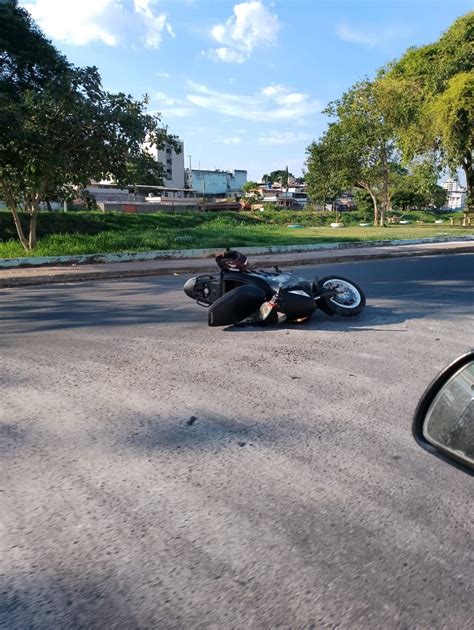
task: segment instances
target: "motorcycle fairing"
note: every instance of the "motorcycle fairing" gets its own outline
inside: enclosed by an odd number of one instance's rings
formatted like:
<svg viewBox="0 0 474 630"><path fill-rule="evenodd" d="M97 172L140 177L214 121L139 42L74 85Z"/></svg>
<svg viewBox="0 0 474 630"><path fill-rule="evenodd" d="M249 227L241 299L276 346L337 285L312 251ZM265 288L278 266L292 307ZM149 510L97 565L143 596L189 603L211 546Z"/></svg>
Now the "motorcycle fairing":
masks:
<svg viewBox="0 0 474 630"><path fill-rule="evenodd" d="M212 327L234 325L249 317L257 311L266 300L265 292L259 287L252 284L237 287L227 292L209 307L208 312L208 325Z"/></svg>

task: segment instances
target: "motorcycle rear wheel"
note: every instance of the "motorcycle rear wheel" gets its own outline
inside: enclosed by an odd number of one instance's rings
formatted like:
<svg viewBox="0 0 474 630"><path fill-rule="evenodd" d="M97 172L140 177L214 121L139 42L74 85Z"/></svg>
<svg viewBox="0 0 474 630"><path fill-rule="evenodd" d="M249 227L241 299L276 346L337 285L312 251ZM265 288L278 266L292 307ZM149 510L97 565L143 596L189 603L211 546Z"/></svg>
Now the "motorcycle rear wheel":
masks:
<svg viewBox="0 0 474 630"><path fill-rule="evenodd" d="M358 315L364 310L366 303L366 298L361 288L354 282L343 277L337 276L329 276L322 278L319 282L320 290L337 290L337 295L321 299L317 301L319 308L328 315L336 315L344 317L350 317Z"/></svg>

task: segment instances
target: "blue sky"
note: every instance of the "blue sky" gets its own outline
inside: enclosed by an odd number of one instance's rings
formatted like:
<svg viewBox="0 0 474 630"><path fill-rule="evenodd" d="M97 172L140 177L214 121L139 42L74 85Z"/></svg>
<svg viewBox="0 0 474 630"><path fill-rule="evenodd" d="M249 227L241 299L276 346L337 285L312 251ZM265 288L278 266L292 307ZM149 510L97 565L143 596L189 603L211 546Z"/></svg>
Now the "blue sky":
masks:
<svg viewBox="0 0 474 630"><path fill-rule="evenodd" d="M372 76L379 67L402 54L407 47L433 42L459 16L474 8L473 0L249 0L233 2L226 0L30 0L21 3L30 11L43 30L74 64L98 66L106 89L113 91L123 91L139 97L146 93L150 96L150 110L163 113L163 123L184 140L187 166L191 155L193 168L248 169L250 179L260 178L263 173L289 166L294 175L301 175L305 158L305 148L324 131L328 121L320 110L331 100L339 97L350 85L366 76Z"/></svg>

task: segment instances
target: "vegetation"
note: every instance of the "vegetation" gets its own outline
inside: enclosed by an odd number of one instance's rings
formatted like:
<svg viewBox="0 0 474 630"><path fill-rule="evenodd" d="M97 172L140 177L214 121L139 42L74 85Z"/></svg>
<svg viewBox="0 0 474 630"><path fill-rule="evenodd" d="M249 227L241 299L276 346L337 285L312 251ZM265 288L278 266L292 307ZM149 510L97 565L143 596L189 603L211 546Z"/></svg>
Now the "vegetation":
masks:
<svg viewBox="0 0 474 630"><path fill-rule="evenodd" d="M150 153L144 151L134 156L130 156L126 163L126 169L125 183L135 186L139 185L160 186L164 186L165 169L164 165L156 160Z"/></svg>
<svg viewBox="0 0 474 630"><path fill-rule="evenodd" d="M142 154L145 140L161 147L166 142L176 143L160 126L160 118L146 113L147 100L137 101L123 93L111 94L103 89L98 71L95 67L77 68L67 62L44 36L31 19L28 13L13 0L8 0L0 4L0 19L2 26L0 45L0 197L4 199L12 213L19 240L27 252L35 247L37 218L41 203L54 199L61 200L76 196L94 179L110 178L120 183L127 183L131 165L137 171L141 168L150 171L149 159ZM25 211L29 217L28 229L19 217Z"/></svg>
<svg viewBox="0 0 474 630"><path fill-rule="evenodd" d="M248 194L251 193L259 192L259 187L257 182L250 180L244 184L242 188L243 192Z"/></svg>
<svg viewBox="0 0 474 630"><path fill-rule="evenodd" d="M363 79L325 108L331 124L321 138L308 147L306 180L313 202L323 205L348 188L355 191L359 211L344 214L345 230L332 233L326 226L337 218L329 213L275 211L211 214L202 213L132 216L79 213L63 215L44 212L50 201L82 196L88 209L95 205L85 189L91 180L109 179L121 185L163 185L164 168L144 148L146 142L161 147L169 143L179 152L177 139L162 128L159 116L147 114L147 98L138 101L123 93L111 94L104 90L96 67L76 68L51 44L16 0L0 1L0 198L6 201L14 222L0 213L0 256L18 256L22 249L40 254L90 253L185 247L212 247L377 238L384 232L374 228L362 230L357 224L372 214L375 226L388 226L387 238L436 233L438 226L416 225L400 228L394 212L411 221L435 222L433 213L416 211L444 205L447 194L436 183L444 168L455 174L460 167L466 174L469 208L474 211L474 11L461 18L432 45L409 49L400 59L381 69L374 80ZM290 174L288 168L263 175L263 181L288 186ZM246 193L257 198L255 182L247 182ZM289 224L301 224L304 229L290 230Z"/></svg>
<svg viewBox="0 0 474 630"><path fill-rule="evenodd" d="M465 172L468 194L468 206L474 210L474 166L473 162L474 132L474 11L457 20L435 43L419 48L411 48L396 62L391 64L382 70L377 80L387 97L386 110L396 130L396 135L400 149L407 160L428 154L435 150L439 165L454 172L461 167Z"/></svg>
<svg viewBox="0 0 474 630"><path fill-rule="evenodd" d="M331 124L321 140L308 148L308 172L307 179L309 191L313 197L323 199L328 196L333 196L345 189L358 188L366 191L372 199L374 214L374 224L379 223L383 226L394 186L394 182L398 177L398 161L392 128L385 118L377 86L372 82L365 80L350 88L339 100L329 104L324 112L337 121Z"/></svg>
<svg viewBox="0 0 474 630"><path fill-rule="evenodd" d="M424 206L441 206L445 201L445 194L437 184L441 170L448 168L454 175L459 168L464 169L467 182L469 208L474 208L474 44L474 11L456 21L437 43L420 48L410 48L401 59L381 70L374 81L364 80L354 85L338 100L329 104L324 112L333 119L324 135L308 147L306 182L314 201L322 203L348 189L355 189L366 209L368 194L372 203L374 224L384 225L387 215L393 207L405 209Z"/></svg>
<svg viewBox="0 0 474 630"><path fill-rule="evenodd" d="M302 244L324 242L416 238L447 234L451 235L468 234L474 231L466 228L452 228L446 218L445 225L435 225L434 220L439 216L432 213L408 212L403 218L413 221L422 220L427 222L423 225L414 224L405 226L391 225L387 228L361 228L358 224L363 218L363 212L343 213L343 220L347 227L335 230L328 225L336 219L334 212L290 211L265 209L264 212L222 213L201 212L168 214L163 213L134 215L94 212L43 212L38 227L38 242L34 254L40 256L91 254L114 252L126 252L168 249L241 247L245 246ZM24 256L24 251L16 238L15 229L9 213L4 211L0 213L0 257L8 258ZM303 225L302 229L292 229L287 226L296 224ZM27 217L21 216L26 222Z"/></svg>
<svg viewBox="0 0 474 630"><path fill-rule="evenodd" d="M288 187L289 178L294 178L293 173L288 172L288 168L284 170L279 170L273 171L268 174L264 174L262 177L262 181L267 184L280 183L284 187Z"/></svg>

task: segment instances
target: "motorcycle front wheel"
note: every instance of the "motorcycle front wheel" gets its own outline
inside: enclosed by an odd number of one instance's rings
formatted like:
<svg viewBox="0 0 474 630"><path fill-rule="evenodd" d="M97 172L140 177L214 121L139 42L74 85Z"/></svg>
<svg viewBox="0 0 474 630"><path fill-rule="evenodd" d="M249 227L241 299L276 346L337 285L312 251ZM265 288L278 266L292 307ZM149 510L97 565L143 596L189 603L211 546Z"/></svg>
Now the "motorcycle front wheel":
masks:
<svg viewBox="0 0 474 630"><path fill-rule="evenodd" d="M349 317L358 315L364 310L366 302L365 296L361 288L352 281L342 277L336 276L329 276L322 278L319 282L319 287L321 291L333 290L337 292L335 295L317 300L317 304L322 311L329 315L336 315L344 317Z"/></svg>

